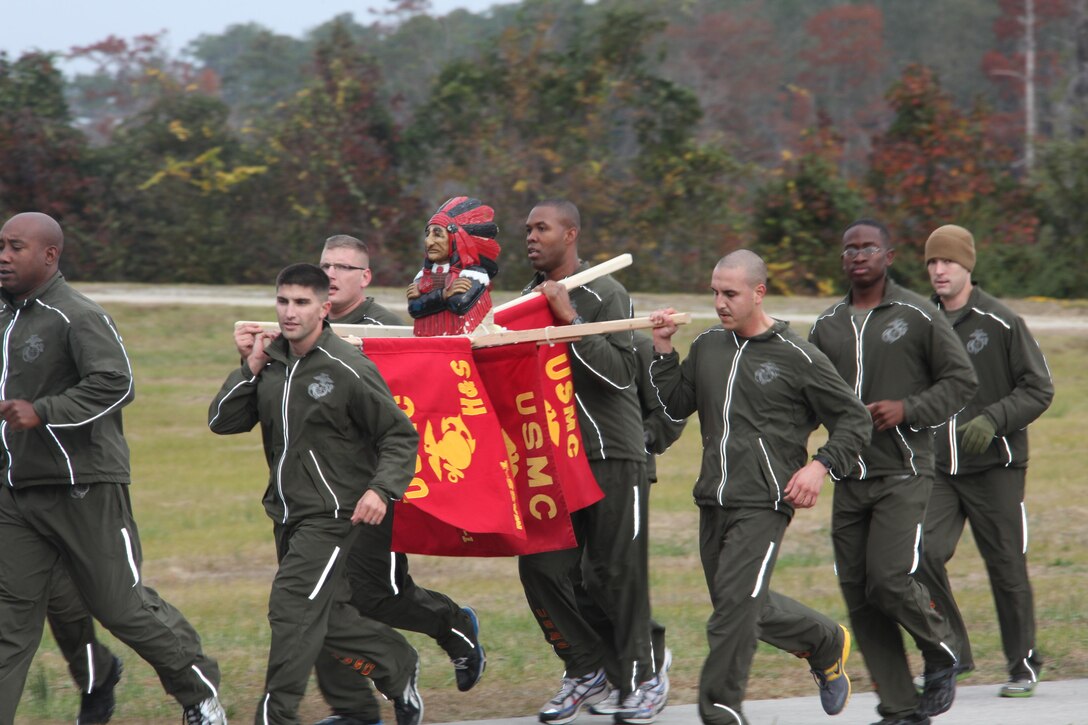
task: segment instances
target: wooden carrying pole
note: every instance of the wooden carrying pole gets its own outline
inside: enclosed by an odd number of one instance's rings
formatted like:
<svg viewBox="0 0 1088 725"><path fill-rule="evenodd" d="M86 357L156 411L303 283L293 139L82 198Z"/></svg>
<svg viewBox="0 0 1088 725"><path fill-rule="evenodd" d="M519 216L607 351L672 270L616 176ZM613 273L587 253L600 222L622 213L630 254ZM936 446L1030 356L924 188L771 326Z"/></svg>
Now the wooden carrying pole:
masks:
<svg viewBox="0 0 1088 725"><path fill-rule="evenodd" d="M535 342L544 345L551 343L568 342L581 339L586 335L596 335L629 330L647 330L655 327L648 317L634 317L626 320L606 320L602 322L586 322L582 324L549 325L545 328L534 328L530 330L503 330L475 335L469 335L473 347L492 347L496 345L510 345L523 342ZM387 324L334 324L332 331L355 346L370 337L411 337L412 328ZM280 330L280 322L262 322L247 320L239 320L233 324L237 328L244 324L259 324L262 332L276 332ZM685 324L691 323L691 312L676 312L668 317L674 324Z"/></svg>
<svg viewBox="0 0 1088 725"><path fill-rule="evenodd" d="M393 338L414 337L414 328L410 326L343 324L333 323L332 327L334 332L341 337L354 337L360 339L369 338ZM279 322L271 321L238 321L234 323L236 328L250 324L255 324L260 326L263 332L280 332Z"/></svg>
<svg viewBox="0 0 1088 725"><path fill-rule="evenodd" d="M572 275L559 281L568 291L631 265L633 261L632 257L629 253L625 253L604 262ZM533 291L496 307L489 313L489 319L494 314L520 305L540 296L541 293Z"/></svg>
<svg viewBox="0 0 1088 725"><path fill-rule="evenodd" d="M652 328L655 327L648 316L628 319L612 320L574 325L552 326L523 330L507 330L479 335L472 338L472 347L477 348L533 341L543 344L574 341L588 335ZM691 313L675 313L670 316L671 321L677 325L688 324L691 320Z"/></svg>
<svg viewBox="0 0 1088 725"><path fill-rule="evenodd" d="M627 319L612 320L574 325L550 326L525 330L504 330L468 336L474 348L529 342L544 344L575 341L587 335L654 328L648 316ZM333 330L337 335L353 344L360 344L367 338L395 338L412 337L413 328L404 326L353 325L333 324ZM279 323L264 321L237 321L235 327L256 323L265 332L279 332ZM690 313L675 313L670 316L671 321L678 325L688 324L692 321Z"/></svg>

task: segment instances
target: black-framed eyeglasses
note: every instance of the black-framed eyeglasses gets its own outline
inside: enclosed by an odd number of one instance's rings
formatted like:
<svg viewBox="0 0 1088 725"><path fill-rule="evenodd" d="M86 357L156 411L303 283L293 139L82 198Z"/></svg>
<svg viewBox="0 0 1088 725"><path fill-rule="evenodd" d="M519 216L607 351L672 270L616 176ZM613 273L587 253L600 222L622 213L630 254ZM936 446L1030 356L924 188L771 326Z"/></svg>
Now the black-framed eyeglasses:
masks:
<svg viewBox="0 0 1088 725"><path fill-rule="evenodd" d="M367 267L350 265L338 263L321 263L319 266L321 270L327 272L331 269L341 273L354 270L357 271L362 271L368 269Z"/></svg>
<svg viewBox="0 0 1088 725"><path fill-rule="evenodd" d="M860 248L847 248L841 253L841 257L845 259L850 260L859 256L867 257L871 257L885 250L880 247L875 245L868 245Z"/></svg>

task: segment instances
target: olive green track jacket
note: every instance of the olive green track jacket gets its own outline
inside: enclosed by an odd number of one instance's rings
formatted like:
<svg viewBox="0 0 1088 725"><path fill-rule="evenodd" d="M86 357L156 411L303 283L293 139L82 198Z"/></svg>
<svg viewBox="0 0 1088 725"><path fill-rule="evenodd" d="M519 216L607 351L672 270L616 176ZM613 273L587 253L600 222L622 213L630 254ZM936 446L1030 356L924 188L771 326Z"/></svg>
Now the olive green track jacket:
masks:
<svg viewBox="0 0 1088 725"><path fill-rule="evenodd" d="M936 457L938 470L951 474L970 474L998 467L1024 468L1028 460L1028 439L1027 426L1048 409L1054 396L1053 381L1041 349L1022 319L994 297L975 285L963 310L952 326L966 350L979 378L979 390L963 410L936 431ZM995 438L986 451L977 456L966 456L959 451L959 438L956 427L971 420L978 415L985 415L995 426ZM940 306L939 297L933 301Z"/></svg>
<svg viewBox="0 0 1088 725"><path fill-rule="evenodd" d="M398 407L375 365L353 346L336 336L327 323L314 348L302 358L289 359L287 341L280 336L267 348L271 359L257 376L246 365L230 373L209 409L209 428L220 435L247 432L260 422L270 478L263 502L270 519L289 525L309 516L350 517L358 500L367 489L377 490L387 500L398 500L413 478L419 437L408 416Z"/></svg>
<svg viewBox="0 0 1088 725"><path fill-rule="evenodd" d="M0 373L0 399L30 400L43 425L17 432L0 423L0 444L3 454L0 464L0 481L15 488L40 485L77 485L101 483L130 483L129 450L123 434L121 409L135 398L132 369L120 335L114 323L100 306L70 287L59 272L26 299L17 303L0 291L0 327L3 337L2 369Z"/></svg>
<svg viewBox="0 0 1088 725"><path fill-rule="evenodd" d="M786 322L777 321L767 332L747 339L719 326L705 331L693 341L687 358L680 364L678 353L658 354L650 368L650 379L668 416L681 421L697 410L703 439L702 467L693 492L696 504L772 508L792 517L793 507L782 497L791 476L807 462L807 443L810 433L821 423L829 429L829 439L817 452L832 463L831 474L839 477L852 468L860 450L868 443L872 426L868 412L821 352L791 330Z"/></svg>
<svg viewBox="0 0 1088 725"><path fill-rule="evenodd" d="M977 388L977 378L963 346L944 317L928 300L901 287L889 278L886 282L884 297L876 307L862 312L860 323L851 315L851 294L818 317L810 332L809 340L825 353L842 377L865 404L886 400L899 400L904 402L905 422L891 429L873 432L872 441L862 452L847 475L853 479L895 475L932 475L934 470L933 429L964 408Z"/></svg>
<svg viewBox="0 0 1088 725"><path fill-rule="evenodd" d="M570 344L572 374L583 443L588 460L625 460L644 461L646 456L640 403L638 397L636 379L637 364L632 332L588 335ZM572 305L586 323L632 318L632 303L624 287L610 276L604 276L569 292ZM544 274L538 273L526 288L526 293L545 280ZM582 262L578 271L589 269L588 263Z"/></svg>

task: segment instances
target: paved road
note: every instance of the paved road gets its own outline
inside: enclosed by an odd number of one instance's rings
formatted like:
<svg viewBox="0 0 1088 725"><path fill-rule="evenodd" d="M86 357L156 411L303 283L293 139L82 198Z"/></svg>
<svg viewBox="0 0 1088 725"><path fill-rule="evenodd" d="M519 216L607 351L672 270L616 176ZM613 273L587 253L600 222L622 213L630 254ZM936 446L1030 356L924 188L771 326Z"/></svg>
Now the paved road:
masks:
<svg viewBox="0 0 1088 725"><path fill-rule="evenodd" d="M1042 682L1034 697L1029 699L1010 699L996 697L997 684L964 686L958 688L956 702L950 711L933 719L934 725L1088 725L1088 679ZM751 725L867 725L880 719L875 710L877 701L874 692L853 695L844 713L831 718L823 713L817 696L745 702L745 713ZM697 725L699 721L695 705L668 706L656 721L657 725ZM538 722L535 716L493 720L465 721L455 725L532 725ZM575 721L579 725L610 725L610 720L584 713Z"/></svg>

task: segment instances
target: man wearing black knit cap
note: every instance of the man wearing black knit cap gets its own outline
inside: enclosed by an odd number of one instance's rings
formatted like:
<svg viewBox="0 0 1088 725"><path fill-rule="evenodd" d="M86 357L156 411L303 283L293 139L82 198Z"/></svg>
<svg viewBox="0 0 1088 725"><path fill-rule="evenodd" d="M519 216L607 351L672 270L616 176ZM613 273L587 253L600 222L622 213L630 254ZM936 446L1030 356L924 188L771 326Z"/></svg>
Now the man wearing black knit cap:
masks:
<svg viewBox="0 0 1088 725"><path fill-rule="evenodd" d="M1022 319L971 280L976 258L973 236L966 228L947 224L934 231L926 242L925 259L934 294L933 300L949 320L965 347L979 379L979 391L965 408L936 433L936 479L925 517L923 561L920 576L952 630L963 673L974 668L967 630L952 593L946 569L968 519L987 568L999 621L1010 680L998 690L1001 697L1031 697L1038 681L1043 659L1035 648L1034 604L1026 563L1028 533L1024 496L1028 451L1027 426L1049 407L1055 390L1042 352Z"/></svg>

